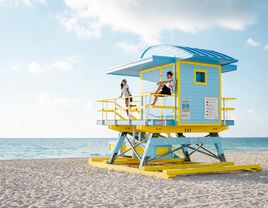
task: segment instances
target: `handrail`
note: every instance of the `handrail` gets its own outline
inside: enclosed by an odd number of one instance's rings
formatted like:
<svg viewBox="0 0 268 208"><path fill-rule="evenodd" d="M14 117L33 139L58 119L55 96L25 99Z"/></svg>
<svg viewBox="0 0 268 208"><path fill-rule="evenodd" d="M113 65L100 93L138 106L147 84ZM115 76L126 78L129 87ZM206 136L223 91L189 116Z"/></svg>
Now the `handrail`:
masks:
<svg viewBox="0 0 268 208"><path fill-rule="evenodd" d="M220 109L222 110L220 111L234 111L236 109L232 107L225 107Z"/></svg>
<svg viewBox="0 0 268 208"><path fill-rule="evenodd" d="M131 123L131 120L140 120L138 119L144 120L146 126L148 121L148 120L155 117L158 119L166 121L172 117L175 121L178 115L179 116L176 112L178 106L172 104L167 106L167 102L166 98L171 97L172 100L175 95L169 95L157 94L145 92L139 95L114 98L99 100L96 102L102 103L102 108L97 111L102 113L102 121L110 119L112 115L114 121L115 119L115 124L120 119L124 120L128 120L129 124ZM223 97L219 100L222 104L219 110L222 116L223 123L228 120L228 115L230 111L234 111L236 109L233 107L228 105L229 101L237 100L235 98L227 97ZM128 107L123 104L124 99L129 99L133 98L131 102L140 102L140 105L136 105L132 106L130 102L128 102ZM151 105L152 100L154 96L162 97L162 101L155 105ZM137 99L134 101L134 98L139 98ZM160 109L154 111L153 109Z"/></svg>
<svg viewBox="0 0 268 208"><path fill-rule="evenodd" d="M129 96L119 97L115 99L119 99L134 98L138 98L151 95L155 96L168 97L173 97L174 95L175 94L170 95L162 94L146 93L142 93L139 95L133 96ZM114 99L116 98L109 98L107 99L98 100L95 102L107 102L114 103Z"/></svg>
<svg viewBox="0 0 268 208"><path fill-rule="evenodd" d="M222 97L221 100L236 100L238 98L226 97Z"/></svg>
<svg viewBox="0 0 268 208"><path fill-rule="evenodd" d="M228 97L222 97L221 99L222 105L220 109L222 114L222 119L223 125L226 125L226 121L228 120L228 112L233 111L236 109L232 107L229 107L228 105L228 101L232 101L237 99L236 98Z"/></svg>
<svg viewBox="0 0 268 208"><path fill-rule="evenodd" d="M104 108L100 110L97 111L100 112L112 112L116 110L132 110L133 112L135 111L140 112L136 109L145 109L149 108L164 109L175 109L175 106L160 106L156 105L152 106L153 105L150 105L146 106L141 106L129 107L113 108Z"/></svg>
<svg viewBox="0 0 268 208"><path fill-rule="evenodd" d="M176 110L176 106L170 105L166 105L166 98L175 96L174 94L170 95L162 94L157 94L148 92L144 92L139 95L131 96L127 96L116 98L111 98L107 99L97 100L97 102L102 103L102 108L97 111L102 113L102 120L104 119L103 114L104 112L106 117L105 119L107 120L107 116L110 112L113 117L113 119L115 123L116 123L118 119L127 120L130 124L131 120L134 120L141 119L145 121L145 123L148 121L149 117L153 116L150 114L150 109L159 109L159 115L157 114L155 115L160 117L158 118L166 121L168 117L167 115L167 111L170 110L168 114L172 114L172 118L176 119L176 115L175 114ZM152 97L156 96L160 97L165 100L164 101L164 105L160 104L161 105L151 105ZM124 106L121 104L123 100L128 99L129 99L132 98L132 102L139 102L142 104L139 106L131 106L129 101L128 106ZM127 117L123 116L122 111L126 111ZM135 113L138 113L140 115L138 117L134 116ZM135 100L133 99L136 98Z"/></svg>

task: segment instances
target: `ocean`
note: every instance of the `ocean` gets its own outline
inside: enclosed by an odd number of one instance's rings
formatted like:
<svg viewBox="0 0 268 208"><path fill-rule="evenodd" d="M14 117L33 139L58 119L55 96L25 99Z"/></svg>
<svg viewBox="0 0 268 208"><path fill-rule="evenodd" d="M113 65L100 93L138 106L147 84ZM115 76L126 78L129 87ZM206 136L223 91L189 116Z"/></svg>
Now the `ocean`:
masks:
<svg viewBox="0 0 268 208"><path fill-rule="evenodd" d="M81 157L106 156L109 154L108 147L109 141L116 141L116 139L92 138L80 138L82 139L74 138L22 138L18 139L12 138L7 138L3 139L0 139L0 160L27 159L50 158L58 158ZM225 151L268 151L268 137L259 137L255 138L223 138L223 147Z"/></svg>

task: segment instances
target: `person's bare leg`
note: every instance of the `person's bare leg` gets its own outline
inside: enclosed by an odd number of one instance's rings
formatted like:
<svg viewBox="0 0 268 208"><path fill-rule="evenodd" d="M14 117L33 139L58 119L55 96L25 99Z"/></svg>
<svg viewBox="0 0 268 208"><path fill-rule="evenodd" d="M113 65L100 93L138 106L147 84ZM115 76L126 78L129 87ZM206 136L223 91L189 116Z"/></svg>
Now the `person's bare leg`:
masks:
<svg viewBox="0 0 268 208"><path fill-rule="evenodd" d="M163 88L164 84L159 84L157 90L152 94L158 94L161 90ZM156 103L158 99L158 96L155 96L153 103L150 105L154 106Z"/></svg>
<svg viewBox="0 0 268 208"><path fill-rule="evenodd" d="M130 105L130 107L136 107L136 105L131 103L133 102L133 98L134 97L132 97L129 99ZM129 95L131 96L133 95Z"/></svg>
<svg viewBox="0 0 268 208"><path fill-rule="evenodd" d="M160 92L164 85L163 84L159 84L157 90L152 94L158 94Z"/></svg>
<svg viewBox="0 0 268 208"><path fill-rule="evenodd" d="M129 106L128 102L129 104L128 99L127 97L125 100L125 104L127 108L128 108ZM127 109L126 110L127 115L129 115L129 110Z"/></svg>
<svg viewBox="0 0 268 208"><path fill-rule="evenodd" d="M150 105L154 106L158 99L158 96L155 96L153 103Z"/></svg>

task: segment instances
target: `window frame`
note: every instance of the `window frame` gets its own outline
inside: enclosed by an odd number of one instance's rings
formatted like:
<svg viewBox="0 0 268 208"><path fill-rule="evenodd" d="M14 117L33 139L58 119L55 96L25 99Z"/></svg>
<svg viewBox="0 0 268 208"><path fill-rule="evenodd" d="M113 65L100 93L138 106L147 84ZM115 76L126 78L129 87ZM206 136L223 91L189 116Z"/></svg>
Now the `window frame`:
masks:
<svg viewBox="0 0 268 208"><path fill-rule="evenodd" d="M194 72L194 84L199 85L207 85L207 80L208 82L207 77L207 70L199 69L195 69ZM196 75L198 72L206 74L205 75L205 82L198 82L196 79Z"/></svg>

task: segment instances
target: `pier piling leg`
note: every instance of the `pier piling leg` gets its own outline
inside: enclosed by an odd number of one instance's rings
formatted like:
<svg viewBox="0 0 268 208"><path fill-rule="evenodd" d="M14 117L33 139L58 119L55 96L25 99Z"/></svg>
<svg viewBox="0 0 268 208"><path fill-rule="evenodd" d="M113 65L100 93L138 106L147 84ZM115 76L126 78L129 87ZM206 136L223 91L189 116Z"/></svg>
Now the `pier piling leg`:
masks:
<svg viewBox="0 0 268 208"><path fill-rule="evenodd" d="M184 155L185 161L191 161L190 158L190 157L187 146L186 145L182 145L182 151Z"/></svg>
<svg viewBox="0 0 268 208"><path fill-rule="evenodd" d="M132 128L132 145L134 146L136 142L136 128L134 125ZM137 158L137 157L134 151L132 151L132 158Z"/></svg>
<svg viewBox="0 0 268 208"><path fill-rule="evenodd" d="M152 137L150 137L147 142L144 152L143 156L142 154L142 159L141 159L139 167L145 166L150 158L151 148L150 144L151 140Z"/></svg>
<svg viewBox="0 0 268 208"><path fill-rule="evenodd" d="M222 144L220 143L216 143L214 144L217 151L218 157L221 162L226 162L226 160L222 146Z"/></svg>
<svg viewBox="0 0 268 208"><path fill-rule="evenodd" d="M182 147L182 151L186 162L187 161L191 161L187 146L188 145L184 145L183 143ZM176 133L177 137L186 137L182 134L184 133L177 133L177 135Z"/></svg>
<svg viewBox="0 0 268 208"><path fill-rule="evenodd" d="M117 156L122 146L125 139L126 134L127 133L123 132L119 134L119 138L116 144L114 149L113 150L109 160L109 164L113 164L114 161L116 156Z"/></svg>

